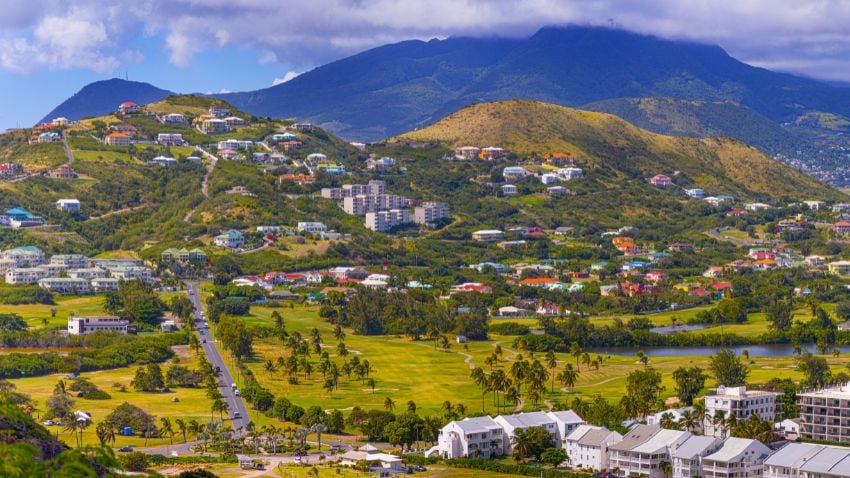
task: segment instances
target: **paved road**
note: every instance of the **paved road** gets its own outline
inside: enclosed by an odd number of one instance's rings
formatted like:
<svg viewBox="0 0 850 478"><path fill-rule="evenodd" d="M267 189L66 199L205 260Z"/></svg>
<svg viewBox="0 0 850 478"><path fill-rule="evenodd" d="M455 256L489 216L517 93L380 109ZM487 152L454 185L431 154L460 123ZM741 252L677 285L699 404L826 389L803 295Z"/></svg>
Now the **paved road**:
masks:
<svg viewBox="0 0 850 478"><path fill-rule="evenodd" d="M233 429L238 431L249 422L249 413L244 401L240 396L236 396L231 386L235 381L225 363L219 350L217 341L212 338L207 319L202 317L202 306L199 296L196 283L187 283L187 290L195 308L196 329L202 342L202 346L208 360L214 367L219 367L221 371L220 377L221 392L230 409L231 417L237 412L241 414L241 418L233 418L232 423Z"/></svg>
<svg viewBox="0 0 850 478"><path fill-rule="evenodd" d="M209 179L217 163L218 159L216 156L208 152L199 146L195 146L195 149L199 150L210 162L206 172L202 180L201 191L204 197L209 197L208 186ZM197 206L186 213L183 220L188 223L190 219L199 206Z"/></svg>
<svg viewBox="0 0 850 478"><path fill-rule="evenodd" d="M69 167L74 163L74 157L72 151L67 142L67 140L64 133L63 133L61 137L65 152L68 159L68 163L67 163Z"/></svg>

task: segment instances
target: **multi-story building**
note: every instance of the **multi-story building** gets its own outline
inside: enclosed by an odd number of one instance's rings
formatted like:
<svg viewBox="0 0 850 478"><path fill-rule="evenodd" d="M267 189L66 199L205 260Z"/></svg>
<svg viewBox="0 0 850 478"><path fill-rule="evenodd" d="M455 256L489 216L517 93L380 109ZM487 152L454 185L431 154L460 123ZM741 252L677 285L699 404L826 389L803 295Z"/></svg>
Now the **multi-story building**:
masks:
<svg viewBox="0 0 850 478"><path fill-rule="evenodd" d="M690 478L702 476L702 466L704 457L713 453L721 447L722 443L720 439L714 437L700 436L695 436L690 437L684 442L673 450L671 454L672 478Z"/></svg>
<svg viewBox="0 0 850 478"><path fill-rule="evenodd" d="M580 425L570 433L563 442L571 467L575 469L583 469L600 471L608 468L608 446L618 442L623 438L621 434L603 427L588 425Z"/></svg>
<svg viewBox="0 0 850 478"><path fill-rule="evenodd" d="M800 438L811 439L846 443L850 442L850 384L846 383L826 388L805 390L797 393L800 409Z"/></svg>
<svg viewBox="0 0 850 478"><path fill-rule="evenodd" d="M107 276L107 270L99 267L94 267L90 268L70 269L67 271L67 275L72 278L80 279L89 280L97 278L103 278Z"/></svg>
<svg viewBox="0 0 850 478"><path fill-rule="evenodd" d="M229 132L229 128L225 121L221 119L217 118L209 118L203 120L201 126L202 130L207 133L217 134Z"/></svg>
<svg viewBox="0 0 850 478"><path fill-rule="evenodd" d="M120 280L117 278L108 277L106 278L95 278L90 281L91 290L96 293L101 293L111 291L117 291L119 286Z"/></svg>
<svg viewBox="0 0 850 478"><path fill-rule="evenodd" d="M105 143L112 146L123 147L129 146L131 143L131 137L125 133L117 132L113 132L105 137Z"/></svg>
<svg viewBox="0 0 850 478"><path fill-rule="evenodd" d="M188 124L188 120L184 115L177 113L171 113L160 116L164 124L181 125Z"/></svg>
<svg viewBox="0 0 850 478"><path fill-rule="evenodd" d="M380 232L387 232L395 227L413 222L409 209L392 209L373 212L369 212L365 214L365 227L373 231Z"/></svg>
<svg viewBox="0 0 850 478"><path fill-rule="evenodd" d="M230 115L230 109L225 107L217 106L210 106L208 109L208 113L213 116L217 118L224 118Z"/></svg>
<svg viewBox="0 0 850 478"><path fill-rule="evenodd" d="M145 267L139 266L132 266L128 267L123 267L112 269L110 272L111 277L124 281L137 280L148 282L152 281L152 270Z"/></svg>
<svg viewBox="0 0 850 478"><path fill-rule="evenodd" d="M728 387L721 385L716 390L716 394L705 396L705 417L703 425L704 434L709 436L722 437L728 435L726 427L714 421L720 412L727 418L732 414L740 421L745 420L755 414L759 414L760 418L772 422L776 414L776 399L777 393L757 390L747 390L746 386L734 387Z"/></svg>
<svg viewBox="0 0 850 478"><path fill-rule="evenodd" d="M472 233L472 240L479 242L495 242L501 240L504 236L503 231L499 230L480 230Z"/></svg>
<svg viewBox="0 0 850 478"><path fill-rule="evenodd" d="M559 178L566 181L583 177L583 170L579 168L574 167L560 168L556 173Z"/></svg>
<svg viewBox="0 0 850 478"><path fill-rule="evenodd" d="M39 287L54 292L61 294L88 294L91 290L90 282L85 279L66 277L50 277L38 280Z"/></svg>
<svg viewBox="0 0 850 478"><path fill-rule="evenodd" d="M438 445L429 450L426 456L432 456L436 454L446 459L466 457L478 457L487 458L503 454L505 438L504 431L499 423L487 415L482 417L468 418L458 421L452 421L443 427L438 438Z"/></svg>
<svg viewBox="0 0 850 478"><path fill-rule="evenodd" d="M321 197L326 199L339 200L343 200L343 192L342 188L321 188Z"/></svg>
<svg viewBox="0 0 850 478"><path fill-rule="evenodd" d="M850 448L815 444L790 442L775 452L764 461L762 477L767 478L850 478Z"/></svg>
<svg viewBox="0 0 850 478"><path fill-rule="evenodd" d="M405 208L406 198L401 196L385 194L359 194L359 195L344 197L342 205L343 209L347 214L361 216L365 216L367 213Z"/></svg>
<svg viewBox="0 0 850 478"><path fill-rule="evenodd" d="M68 333L71 335L85 335L100 331L124 334L128 333L129 321L113 316L91 316L89 317L72 317L68 319Z"/></svg>
<svg viewBox="0 0 850 478"><path fill-rule="evenodd" d="M25 268L14 268L7 271L5 277L5 282L8 284L29 285L36 284L41 279L47 278L49 276L49 272L45 269L40 267L29 267Z"/></svg>
<svg viewBox="0 0 850 478"><path fill-rule="evenodd" d="M70 213L79 212L81 208L80 200L76 199L60 199L55 202L55 207L59 210L63 212Z"/></svg>
<svg viewBox="0 0 850 478"><path fill-rule="evenodd" d="M426 202L414 208L414 222L418 224L424 224L429 226L433 226L438 222L449 217L449 209L447 204L440 202Z"/></svg>
<svg viewBox="0 0 850 478"><path fill-rule="evenodd" d="M0 257L14 261L16 267L33 267L45 263L45 255L38 247L32 246L20 246L0 253Z"/></svg>
<svg viewBox="0 0 850 478"><path fill-rule="evenodd" d="M469 146L464 146L455 149L455 158L461 160L472 160L477 158L481 150L477 147Z"/></svg>
<svg viewBox="0 0 850 478"><path fill-rule="evenodd" d="M731 437L724 440L722 447L715 452L703 458L702 472L699 476L706 478L761 478L763 474L764 462L772 452L769 448L758 440Z"/></svg>
<svg viewBox="0 0 850 478"><path fill-rule="evenodd" d="M650 478L665 478L664 464L671 463L671 450L676 448L692 436L689 432L683 431L662 429L658 426L648 425L637 425L626 434L621 441L609 446L608 468L613 471L614 475L621 478L638 475Z"/></svg>
<svg viewBox="0 0 850 478"><path fill-rule="evenodd" d="M229 140L224 140L217 143L217 148L220 150L231 150L248 149L254 146L254 142L249 140L245 140L227 139Z"/></svg>
<svg viewBox="0 0 850 478"><path fill-rule="evenodd" d="M525 430L535 427L539 427L544 429L551 434L557 448L562 446L560 434L555 420L544 412L538 411L536 412L521 413L510 415L500 415L495 418L495 422L499 424L504 431L505 436L503 454L511 454L513 444L512 441L518 430Z"/></svg>

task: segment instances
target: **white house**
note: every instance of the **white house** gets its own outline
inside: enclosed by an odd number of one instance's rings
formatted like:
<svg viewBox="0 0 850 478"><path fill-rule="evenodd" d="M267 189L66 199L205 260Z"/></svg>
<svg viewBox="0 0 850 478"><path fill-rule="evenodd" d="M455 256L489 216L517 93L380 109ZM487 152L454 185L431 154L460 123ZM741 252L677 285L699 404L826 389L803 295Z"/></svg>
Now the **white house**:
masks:
<svg viewBox="0 0 850 478"><path fill-rule="evenodd" d="M722 446L718 451L703 458L702 477L707 478L761 478L763 474L764 462L772 452L767 446L757 440L731 437L725 440Z"/></svg>
<svg viewBox="0 0 850 478"><path fill-rule="evenodd" d="M356 466L358 462L377 463L373 468L383 471L391 471L399 472L404 468L401 458L395 455L380 452L377 448L371 445L367 444L355 451L353 450L339 455L340 464L344 466Z"/></svg>
<svg viewBox="0 0 850 478"><path fill-rule="evenodd" d="M784 437L789 438L795 438L799 436L801 427L801 418L791 419L786 418L786 419L776 423L774 428L777 432Z"/></svg>
<svg viewBox="0 0 850 478"><path fill-rule="evenodd" d="M608 468L608 447L613 444L622 440L622 435L617 432L609 430L607 428L589 425L580 425L564 439L564 447L567 453L569 462L572 468L594 470L600 471Z"/></svg>
<svg viewBox="0 0 850 478"><path fill-rule="evenodd" d="M86 294L90 292L91 289L89 280L67 277L50 277L38 280L38 285L43 289L62 294L68 294L72 293L77 294Z"/></svg>
<svg viewBox="0 0 850 478"><path fill-rule="evenodd" d="M298 222L297 227L297 232L319 233L327 231L327 226L320 222Z"/></svg>
<svg viewBox="0 0 850 478"><path fill-rule="evenodd" d="M569 181L569 180L583 177L583 170L579 168L573 167L569 167L565 168L559 169L556 173L562 180Z"/></svg>
<svg viewBox="0 0 850 478"><path fill-rule="evenodd" d="M92 316L88 317L70 317L68 320L68 333L71 335L84 335L100 331L107 332L114 332L122 334L126 334L128 330L129 321L113 316Z"/></svg>
<svg viewBox="0 0 850 478"><path fill-rule="evenodd" d="M561 437L555 420L545 413L540 411L535 412L521 413L510 415L500 415L495 418L495 422L501 426L505 434L503 454L510 454L512 450L512 439L515 437L517 430L526 430L533 427L541 427L550 433L557 447L561 447Z"/></svg>
<svg viewBox="0 0 850 478"><path fill-rule="evenodd" d="M559 181L559 179L557 175L553 173L545 173L540 176L541 183L545 185L553 184Z"/></svg>
<svg viewBox="0 0 850 478"><path fill-rule="evenodd" d="M500 424L488 416L482 416L451 422L443 427L438 438L438 445L427 451L426 456L433 456L437 454L446 459L465 457L482 457L487 458L504 454L505 433Z"/></svg>
<svg viewBox="0 0 850 478"><path fill-rule="evenodd" d="M524 177L529 174L527 170L522 167L518 166L510 166L503 169L503 177L506 179L515 179Z"/></svg>
<svg viewBox="0 0 850 478"><path fill-rule="evenodd" d="M238 231L232 229L214 238L214 244L219 247L230 248L236 248L244 245L245 241L243 234Z"/></svg>
<svg viewBox="0 0 850 478"><path fill-rule="evenodd" d="M55 205L57 209L67 213L80 211L80 201L76 199L60 199L56 201Z"/></svg>
<svg viewBox="0 0 850 478"><path fill-rule="evenodd" d="M764 461L762 476L768 478L850 478L850 449L842 447L805 443L790 442L775 452Z"/></svg>

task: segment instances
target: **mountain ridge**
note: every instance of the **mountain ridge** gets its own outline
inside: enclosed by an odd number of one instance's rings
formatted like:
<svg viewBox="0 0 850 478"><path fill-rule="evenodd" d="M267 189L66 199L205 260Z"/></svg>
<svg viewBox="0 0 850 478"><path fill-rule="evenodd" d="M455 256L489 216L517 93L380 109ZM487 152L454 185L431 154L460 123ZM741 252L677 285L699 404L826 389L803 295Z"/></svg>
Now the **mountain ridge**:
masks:
<svg viewBox="0 0 850 478"><path fill-rule="evenodd" d="M56 107L41 119L39 123L48 122L55 117L65 117L75 121L85 117L105 115L116 110L118 105L124 101L132 101L139 104L146 104L161 100L174 93L157 87L149 83L125 80L114 78L113 79L97 81L86 85L79 91Z"/></svg>

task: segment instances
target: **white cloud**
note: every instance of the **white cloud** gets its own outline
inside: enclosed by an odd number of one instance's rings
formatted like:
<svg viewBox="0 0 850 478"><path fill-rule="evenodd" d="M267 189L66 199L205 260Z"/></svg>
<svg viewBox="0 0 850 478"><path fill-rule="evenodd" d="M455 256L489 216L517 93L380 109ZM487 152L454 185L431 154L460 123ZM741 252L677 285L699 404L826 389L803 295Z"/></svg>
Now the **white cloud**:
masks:
<svg viewBox="0 0 850 478"><path fill-rule="evenodd" d="M0 13L0 53L0 67L18 72L43 67L108 69L121 57L122 43L140 32L155 41L162 41L172 63L180 67L188 66L196 54L232 45L257 52L259 64L282 64L298 71L381 44L413 38L426 39L456 35L502 36L526 36L545 25L570 24L614 25L639 32L719 44L741 60L788 66L797 71L818 77L821 67L830 68L828 74L850 78L850 2L835 0L804 2L797 0L741 0L722 2L722 8L716 0L471 0L317 0L299 3L298 8L281 8L279 3L264 0L137 0L117 8L110 0L29 0L25 3L1 1L15 6Z"/></svg>
<svg viewBox="0 0 850 478"><path fill-rule="evenodd" d="M272 86L275 86L289 81L293 79L301 74L301 72L287 71L283 78L276 77L273 79Z"/></svg>

